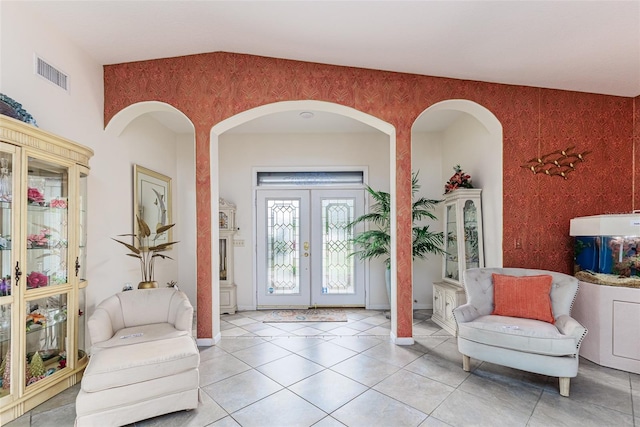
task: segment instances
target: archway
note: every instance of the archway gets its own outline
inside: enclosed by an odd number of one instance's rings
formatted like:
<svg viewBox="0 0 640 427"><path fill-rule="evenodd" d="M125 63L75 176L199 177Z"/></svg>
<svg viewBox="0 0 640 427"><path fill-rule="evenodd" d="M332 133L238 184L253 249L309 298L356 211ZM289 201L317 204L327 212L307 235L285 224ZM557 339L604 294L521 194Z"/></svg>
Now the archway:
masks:
<svg viewBox="0 0 640 427"><path fill-rule="evenodd" d="M422 195L437 199L442 197L444 184L454 174L452 167L459 165L471 176L475 187L482 188L482 202L485 266L502 267L503 224L503 139L502 126L493 113L481 105L469 100L455 99L440 102L429 107L417 118L412 127L412 169L420 169ZM432 257L429 262L415 267L416 275L429 277L429 282L438 281L442 278L442 262L440 257ZM430 308L432 295L430 286L423 288L421 294L413 296L422 304L419 308ZM438 225L441 229L443 213L441 209L437 215L440 221Z"/></svg>
<svg viewBox="0 0 640 427"><path fill-rule="evenodd" d="M156 278L161 281L159 285L164 286L166 281L177 280L181 290L185 292L194 306L197 307L196 288L196 228L195 219L196 215L195 202L195 128L187 116L181 111L166 103L155 101L147 101L131 105L118 112L105 126L105 132L125 142L123 146L132 162L170 177L173 189L172 212L172 221L176 223L174 230L174 239L180 241L168 255L175 260L156 264L157 271ZM127 169L127 175L131 176L131 164L127 164L122 166ZM133 226L133 210L131 210L131 223ZM159 145L155 146L156 140Z"/></svg>
<svg viewBox="0 0 640 427"><path fill-rule="evenodd" d="M305 100L303 101L289 101L270 104L258 107L242 112L219 123L212 128L210 136L211 194L212 212L216 212L218 208L217 204L220 195L219 186L220 179L219 172L219 161L220 137L226 132L253 120L281 113L307 111L329 113L351 119L372 128L385 135L389 142L389 163L392 203L395 208L395 127L377 118L352 108L333 103L320 101ZM219 294L219 279L216 274L213 274L212 292L214 296L212 307L212 319L220 319L219 303L219 297L215 296ZM218 265L219 250L218 245L219 231L214 227L212 231L212 266ZM395 291L395 234L392 232L392 286ZM213 344L221 338L219 324L213 324ZM392 334L395 334L395 301L392 300ZM395 228L395 209L392 209L392 220Z"/></svg>

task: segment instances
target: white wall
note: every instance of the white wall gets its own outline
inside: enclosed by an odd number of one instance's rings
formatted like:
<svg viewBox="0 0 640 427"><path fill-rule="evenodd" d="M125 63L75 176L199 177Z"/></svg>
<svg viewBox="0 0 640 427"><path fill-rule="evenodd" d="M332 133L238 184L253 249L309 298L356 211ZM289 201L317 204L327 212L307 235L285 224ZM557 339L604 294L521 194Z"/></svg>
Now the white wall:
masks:
<svg viewBox="0 0 640 427"><path fill-rule="evenodd" d="M502 267L502 146L501 141L497 141L477 119L470 115L464 113L442 133L442 186L454 173L453 166L460 165L464 171L470 175L475 188L482 188L482 210L485 265L489 267Z"/></svg>
<svg viewBox="0 0 640 427"><path fill-rule="evenodd" d="M0 4L0 91L19 102L32 114L41 128L92 148L96 154L90 161L91 172L89 177L88 262L87 315L91 315L96 304L120 290L125 282L137 283L140 279L138 271L125 254L127 250L110 239L116 235L131 232L133 187L132 164L137 163L170 176L178 183L184 182L184 175L177 176L175 136L160 124L144 119L126 129L122 138L104 132L103 113L103 68L90 55L73 44L63 35L39 19L38 15L31 12L28 2L2 2ZM70 89L68 93L33 73L34 52L69 75ZM161 284L177 277L179 282L187 283L183 275L178 275L178 262L167 261L156 277ZM175 248L172 257L176 257L178 253ZM191 300L195 306L195 296ZM181 240L177 232L176 239Z"/></svg>
<svg viewBox="0 0 640 427"><path fill-rule="evenodd" d="M255 251L252 244L255 227L253 223L253 184L252 180L254 167L283 167L300 166L304 167L351 166L368 166L369 174L368 183L372 188L389 191L389 139L387 135L378 132L362 134L238 134L228 133L220 136L219 155L220 197L237 205L237 224L240 229L235 240L244 240L244 247L235 247L235 281L238 286L238 309L255 309L255 280L254 261ZM369 296L371 308L385 308L389 306L385 288L384 273L385 265L381 262L372 262L370 270L370 292Z"/></svg>
<svg viewBox="0 0 640 427"><path fill-rule="evenodd" d="M419 173L420 190L415 194L415 198L423 197L435 200L442 200L444 189L444 184L441 179L442 173L442 135L438 133L426 132L414 132L412 136L412 170ZM432 283L442 280L442 255L428 255L425 260L414 260L413 269L413 288L414 308L418 309L433 308L433 303ZM424 220L418 225L429 225L430 230L440 233L443 229L444 206L439 203L433 211L438 220Z"/></svg>
<svg viewBox="0 0 640 427"><path fill-rule="evenodd" d="M174 202L174 219L177 239L181 242L178 244L180 256L178 264L178 287L187 294L193 306L197 308L197 264L196 260L197 236L195 173L195 134L181 134L177 136L175 147L177 162L177 173L173 188Z"/></svg>
<svg viewBox="0 0 640 427"><path fill-rule="evenodd" d="M143 115L131 122L113 142L118 144L123 155L120 161L126 165L129 173L120 184L123 192L128 193L129 184L133 181L133 163L174 178L177 174L177 167L175 159L176 135L148 115ZM129 281L135 288L140 280L140 274L139 261L132 258L119 256L108 260L112 270L111 276L113 281L122 285ZM173 280L178 281L178 267L180 260L180 252L175 244L174 248L166 253L174 260L157 259L154 266L155 272L155 278L160 286L165 286L168 281ZM129 212L129 220L127 226L122 228L118 234L130 233L133 228L133 201L130 197L127 203L121 202L120 208ZM173 214L172 221L176 221L175 214L176 195L180 193L176 189L176 182L175 177L172 181ZM118 246L122 255L129 253L125 247ZM178 230L174 230L174 240L178 240ZM90 199L96 196L90 193Z"/></svg>

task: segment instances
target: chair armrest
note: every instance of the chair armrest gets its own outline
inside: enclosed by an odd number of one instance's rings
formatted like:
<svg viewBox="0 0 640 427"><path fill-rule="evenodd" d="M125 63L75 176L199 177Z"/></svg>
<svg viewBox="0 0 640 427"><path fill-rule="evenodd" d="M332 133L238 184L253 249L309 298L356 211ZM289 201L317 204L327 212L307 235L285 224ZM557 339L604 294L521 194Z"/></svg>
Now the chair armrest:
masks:
<svg viewBox="0 0 640 427"><path fill-rule="evenodd" d="M108 311L102 308L97 308L88 320L88 326L91 342L94 344L111 339L115 332Z"/></svg>
<svg viewBox="0 0 640 427"><path fill-rule="evenodd" d="M193 320L193 315L194 309L189 300L185 298L175 307L175 322L174 327L179 330L187 331L192 336Z"/></svg>
<svg viewBox="0 0 640 427"><path fill-rule="evenodd" d="M576 320L568 315L561 315L556 318L555 325L561 334L569 336L572 336L576 339L578 351L582 341L587 334L588 330Z"/></svg>
<svg viewBox="0 0 640 427"><path fill-rule="evenodd" d="M456 323L464 323L472 321L481 315L480 314L477 308L468 303L453 309L453 313Z"/></svg>

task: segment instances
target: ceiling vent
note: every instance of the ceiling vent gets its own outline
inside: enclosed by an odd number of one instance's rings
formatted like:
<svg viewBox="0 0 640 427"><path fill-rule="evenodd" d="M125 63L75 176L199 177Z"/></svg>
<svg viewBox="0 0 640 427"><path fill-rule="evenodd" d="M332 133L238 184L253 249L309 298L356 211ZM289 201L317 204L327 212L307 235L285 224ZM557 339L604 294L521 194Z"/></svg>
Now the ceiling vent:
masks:
<svg viewBox="0 0 640 427"><path fill-rule="evenodd" d="M66 74L61 71L48 63L41 58L36 55L36 74L37 74L56 85L68 92L68 88L69 78Z"/></svg>

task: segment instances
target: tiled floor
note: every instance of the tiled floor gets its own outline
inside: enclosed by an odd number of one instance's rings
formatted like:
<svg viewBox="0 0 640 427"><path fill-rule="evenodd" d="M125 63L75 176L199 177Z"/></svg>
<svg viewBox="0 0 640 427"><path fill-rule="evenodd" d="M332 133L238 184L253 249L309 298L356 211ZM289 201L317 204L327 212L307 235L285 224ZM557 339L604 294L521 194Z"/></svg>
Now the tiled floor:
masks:
<svg viewBox="0 0 640 427"><path fill-rule="evenodd" d="M201 349L201 405L197 410L174 413L137 423L136 426L296 426L303 427L448 426L640 426L640 375L605 368L582 359L578 377L571 380L571 398L559 397L557 379L510 369L487 363L475 362L471 374L463 371L455 339L431 322L429 311L415 311L414 346L396 346L389 343L389 322L380 311L348 310L348 323L322 323L266 324L261 322L264 312L243 312L222 318L222 340L217 346ZM78 384L6 426L72 426L75 414L74 400L79 388Z"/></svg>

